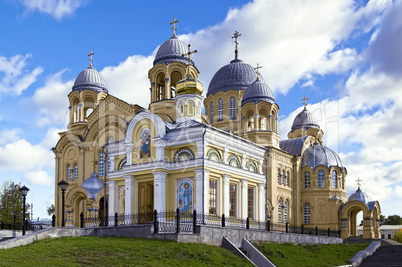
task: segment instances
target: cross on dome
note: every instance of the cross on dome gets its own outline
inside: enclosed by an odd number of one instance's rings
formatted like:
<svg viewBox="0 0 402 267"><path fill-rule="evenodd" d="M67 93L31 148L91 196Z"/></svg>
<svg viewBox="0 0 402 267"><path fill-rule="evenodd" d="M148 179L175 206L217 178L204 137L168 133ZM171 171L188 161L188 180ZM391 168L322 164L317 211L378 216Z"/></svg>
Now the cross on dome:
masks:
<svg viewBox="0 0 402 267"><path fill-rule="evenodd" d="M191 63L190 55L194 53L197 53L197 50L191 51L190 50L190 46L192 45L188 44L188 52L186 54L182 54L182 57L187 56L188 58L187 73L188 75L189 73L189 67Z"/></svg>
<svg viewBox="0 0 402 267"><path fill-rule="evenodd" d="M259 70L259 69L263 67L258 65L260 64L257 63L257 67L254 67L254 68L256 71L257 77L257 81L259 78L259 73L260 75Z"/></svg>
<svg viewBox="0 0 402 267"><path fill-rule="evenodd" d="M89 59L90 62L89 67L92 67L92 63L93 61L92 56L95 54L92 52L92 48L90 51L90 54L88 55Z"/></svg>
<svg viewBox="0 0 402 267"><path fill-rule="evenodd" d="M358 187L359 189L361 185L361 183L363 180L358 177L357 181L356 179Z"/></svg>
<svg viewBox="0 0 402 267"><path fill-rule="evenodd" d="M310 100L309 99L308 97L307 99L305 95L303 99L300 100L303 101L304 108L306 111L306 106L308 105L306 101L306 100Z"/></svg>
<svg viewBox="0 0 402 267"><path fill-rule="evenodd" d="M175 26L175 24L179 22L179 20L176 21L175 18L174 16L173 20L174 21L169 24L174 26L171 28L173 31L173 36L176 36L176 33L175 33L177 29Z"/></svg>
<svg viewBox="0 0 402 267"><path fill-rule="evenodd" d="M235 39L235 59L237 59L238 55L238 37L242 36L241 35L238 31L235 31L234 36L230 37L234 39Z"/></svg>

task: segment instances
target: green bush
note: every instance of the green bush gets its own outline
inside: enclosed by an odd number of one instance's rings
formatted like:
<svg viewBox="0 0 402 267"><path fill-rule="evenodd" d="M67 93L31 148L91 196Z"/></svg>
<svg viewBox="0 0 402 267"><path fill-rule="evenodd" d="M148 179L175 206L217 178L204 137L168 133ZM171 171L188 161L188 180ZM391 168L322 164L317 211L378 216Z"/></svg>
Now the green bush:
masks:
<svg viewBox="0 0 402 267"><path fill-rule="evenodd" d="M398 242L402 243L402 232L400 231L396 231L395 235L394 236L394 240Z"/></svg>

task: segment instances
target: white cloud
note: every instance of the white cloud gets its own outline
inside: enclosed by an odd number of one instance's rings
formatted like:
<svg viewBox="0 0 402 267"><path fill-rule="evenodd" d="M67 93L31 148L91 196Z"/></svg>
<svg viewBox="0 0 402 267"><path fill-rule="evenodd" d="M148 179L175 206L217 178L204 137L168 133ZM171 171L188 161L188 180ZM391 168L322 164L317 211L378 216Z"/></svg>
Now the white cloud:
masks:
<svg viewBox="0 0 402 267"><path fill-rule="evenodd" d="M84 5L88 1L84 0L19 0L27 9L27 11L33 12L38 11L42 13L45 13L59 20L74 13L78 8Z"/></svg>
<svg viewBox="0 0 402 267"><path fill-rule="evenodd" d="M7 143L16 141L20 139L19 134L20 136L21 130L19 129L14 129L10 130L4 130L0 132L0 145L5 144Z"/></svg>
<svg viewBox="0 0 402 267"><path fill-rule="evenodd" d="M37 171L33 171L25 173L24 178L30 183L35 185L48 186L52 185L54 181L54 177L49 176L45 171L41 170Z"/></svg>
<svg viewBox="0 0 402 267"><path fill-rule="evenodd" d="M30 85L36 81L38 75L40 75L43 71L42 67L37 67L31 71L26 70L26 60L32 56L28 54L24 56L20 55L16 55L12 57L8 58L4 57L0 57L0 96L5 95L21 95L23 91L27 89Z"/></svg>

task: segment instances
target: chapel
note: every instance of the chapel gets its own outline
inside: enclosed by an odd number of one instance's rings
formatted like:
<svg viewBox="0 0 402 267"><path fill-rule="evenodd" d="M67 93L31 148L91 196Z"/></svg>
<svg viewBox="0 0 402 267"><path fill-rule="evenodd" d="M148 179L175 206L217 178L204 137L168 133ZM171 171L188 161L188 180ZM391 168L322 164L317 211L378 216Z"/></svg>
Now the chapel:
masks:
<svg viewBox="0 0 402 267"><path fill-rule="evenodd" d="M53 149L55 156L55 191L56 223L60 227L64 216L66 226L79 226L81 212L85 217L121 214L135 214L144 212L175 210L230 217L264 222L269 221L277 225L288 225L340 231L343 239L357 234L357 213L363 210L363 238L379 238L380 207L378 201L373 201L359 188L347 200L345 186L347 171L340 158L334 151L323 145L324 133L313 113L308 110L306 102L302 111L295 118L286 138L278 134L278 116L280 109L271 89L259 72L260 65L255 68L238 57L238 31L234 33L235 49L232 61L218 69L206 89L198 79L200 73L191 55L195 52L175 35L175 20L173 20L173 35L160 45L148 74L149 88L134 88L139 92L150 95L150 105L146 107L128 103L114 96L103 77L92 65L92 50L90 54L90 65L78 75L68 96L69 104L69 122L66 131L60 133L60 139ZM69 185L65 193L65 213L62 217L62 195L57 184L64 179Z"/></svg>

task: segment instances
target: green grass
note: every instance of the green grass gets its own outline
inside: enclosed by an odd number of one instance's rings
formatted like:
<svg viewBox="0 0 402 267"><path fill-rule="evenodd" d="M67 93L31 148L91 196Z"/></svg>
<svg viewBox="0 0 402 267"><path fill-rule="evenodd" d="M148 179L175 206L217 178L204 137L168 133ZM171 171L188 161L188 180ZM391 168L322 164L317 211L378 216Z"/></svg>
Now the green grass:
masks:
<svg viewBox="0 0 402 267"><path fill-rule="evenodd" d="M317 245L296 245L288 243L283 244L271 243L254 243L255 246L272 262L279 267L295 266L300 267L308 266L321 267L343 265L349 264L346 262L351 259L358 251L363 250L369 245L367 244L339 244Z"/></svg>
<svg viewBox="0 0 402 267"><path fill-rule="evenodd" d="M63 237L55 239L47 239L33 243L28 245L0 251L0 266L139 266L252 266L248 261L235 255L231 252L223 248L199 244L181 243L157 240L129 238L107 237Z"/></svg>

